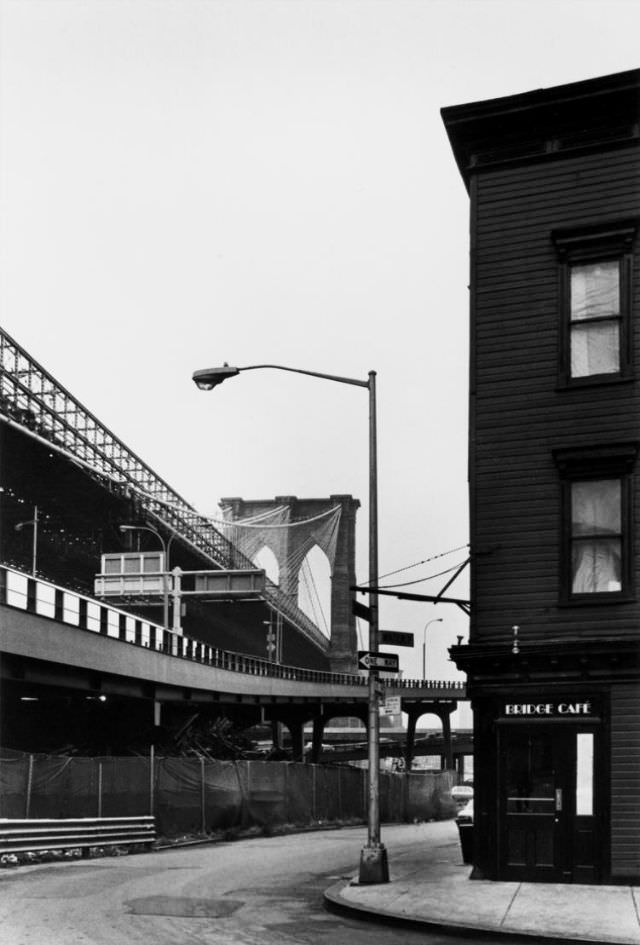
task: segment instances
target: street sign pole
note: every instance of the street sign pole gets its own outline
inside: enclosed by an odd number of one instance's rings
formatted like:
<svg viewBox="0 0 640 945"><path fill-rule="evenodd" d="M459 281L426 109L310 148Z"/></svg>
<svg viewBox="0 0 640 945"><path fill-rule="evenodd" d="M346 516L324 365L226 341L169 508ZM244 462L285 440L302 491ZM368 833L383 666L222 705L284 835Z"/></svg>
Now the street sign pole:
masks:
<svg viewBox="0 0 640 945"><path fill-rule="evenodd" d="M370 666L368 681L368 813L367 821L368 827L367 845L361 851L359 878L360 884L379 884L389 882L387 852L380 839L379 770L379 748L380 724L378 702L378 670ZM376 373L372 371L368 374L369 406L369 588L376 588L378 580L378 520L377 497L377 445L376 410ZM374 656L378 651L378 602L375 595L370 595L369 650Z"/></svg>

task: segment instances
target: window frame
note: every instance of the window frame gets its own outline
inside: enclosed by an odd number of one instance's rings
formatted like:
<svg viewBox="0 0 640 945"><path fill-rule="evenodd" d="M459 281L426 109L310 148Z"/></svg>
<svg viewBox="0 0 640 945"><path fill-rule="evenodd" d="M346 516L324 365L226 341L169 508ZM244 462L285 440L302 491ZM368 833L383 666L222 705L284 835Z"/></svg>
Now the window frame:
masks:
<svg viewBox="0 0 640 945"><path fill-rule="evenodd" d="M558 258L560 323L558 364L559 384L561 388L576 387L614 383L633 377L631 314L633 261L633 244L637 229L637 220L629 220L602 226L577 228L553 231L552 236ZM619 283L620 309L618 315L579 320L571 320L571 271L574 266L617 261L619 265ZM613 323L619 323L619 371L573 377L571 373L571 354L572 330L574 325Z"/></svg>
<svg viewBox="0 0 640 945"><path fill-rule="evenodd" d="M635 441L610 446L553 450L553 456L560 474L561 497L560 586L559 601L561 605L575 605L611 603L635 600L633 550L634 546L633 523L633 468L637 457L639 444ZM621 487L621 532L620 537L621 559L621 590L574 593L572 589L573 582L572 565L573 536L572 523L572 485L576 482L619 479Z"/></svg>

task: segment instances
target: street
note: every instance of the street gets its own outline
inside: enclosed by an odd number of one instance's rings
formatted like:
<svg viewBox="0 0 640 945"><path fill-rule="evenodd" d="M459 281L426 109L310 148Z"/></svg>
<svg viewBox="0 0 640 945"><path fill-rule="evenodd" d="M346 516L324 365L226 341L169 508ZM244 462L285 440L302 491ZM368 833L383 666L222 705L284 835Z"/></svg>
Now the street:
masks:
<svg viewBox="0 0 640 945"><path fill-rule="evenodd" d="M0 871L0 922L3 942L13 945L173 945L313 945L324 942L336 945L392 945L396 943L473 943L472 939L379 924L327 912L322 895L330 884L357 873L360 851L367 835L363 827L186 847L148 854L67 861ZM385 827L382 838L394 859L412 853L428 839L429 824Z"/></svg>

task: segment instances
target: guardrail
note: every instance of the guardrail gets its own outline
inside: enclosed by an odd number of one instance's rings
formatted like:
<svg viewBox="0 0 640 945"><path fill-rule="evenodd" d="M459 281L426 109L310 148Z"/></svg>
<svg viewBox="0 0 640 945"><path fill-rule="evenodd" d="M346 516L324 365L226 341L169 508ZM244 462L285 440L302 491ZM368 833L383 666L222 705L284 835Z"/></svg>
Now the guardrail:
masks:
<svg viewBox="0 0 640 945"><path fill-rule="evenodd" d="M155 816L141 816L136 817L0 820L0 854L81 848L83 857L88 857L91 847L142 845L150 851L156 838Z"/></svg>
<svg viewBox="0 0 640 945"><path fill-rule="evenodd" d="M244 674L306 682L367 687L368 675L346 674L289 666L256 657L212 647L202 641L169 631L158 625L70 590L65 589L39 578L35 578L6 565L0 565L0 603L75 627L80 630L97 633L129 644L148 648L171 657L190 660L216 668ZM381 684L389 689L433 689L459 695L465 688L465 682L391 679L380 678Z"/></svg>
<svg viewBox="0 0 640 945"><path fill-rule="evenodd" d="M96 633L130 644L148 648L171 657L186 659L217 668L245 674L328 684L367 686L367 677L354 674L342 674L282 665L261 658L215 648L202 641L169 631L159 625L41 579L30 576L5 565L0 565L0 603L72 626L80 630Z"/></svg>

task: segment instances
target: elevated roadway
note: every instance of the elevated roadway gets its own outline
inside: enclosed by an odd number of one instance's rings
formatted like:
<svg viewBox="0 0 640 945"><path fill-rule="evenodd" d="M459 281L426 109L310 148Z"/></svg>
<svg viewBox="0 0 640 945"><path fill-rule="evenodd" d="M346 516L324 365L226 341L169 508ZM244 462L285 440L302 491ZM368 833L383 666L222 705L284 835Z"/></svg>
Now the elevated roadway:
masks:
<svg viewBox="0 0 640 945"><path fill-rule="evenodd" d="M99 698L142 700L153 709L154 722L159 724L163 707L204 708L240 718L251 725L261 721L281 721L290 729L295 755L303 756L303 725L314 722L314 743L320 751L323 728L331 718L354 716L367 722L367 675L334 673L287 666L217 648L167 630L124 611L4 566L0 571L0 677L18 693L40 687L56 690L83 692ZM409 714L409 745L417 718L429 710L441 718L446 740L449 716L466 694L464 684L441 681L380 679L380 697L400 696L402 710Z"/></svg>

